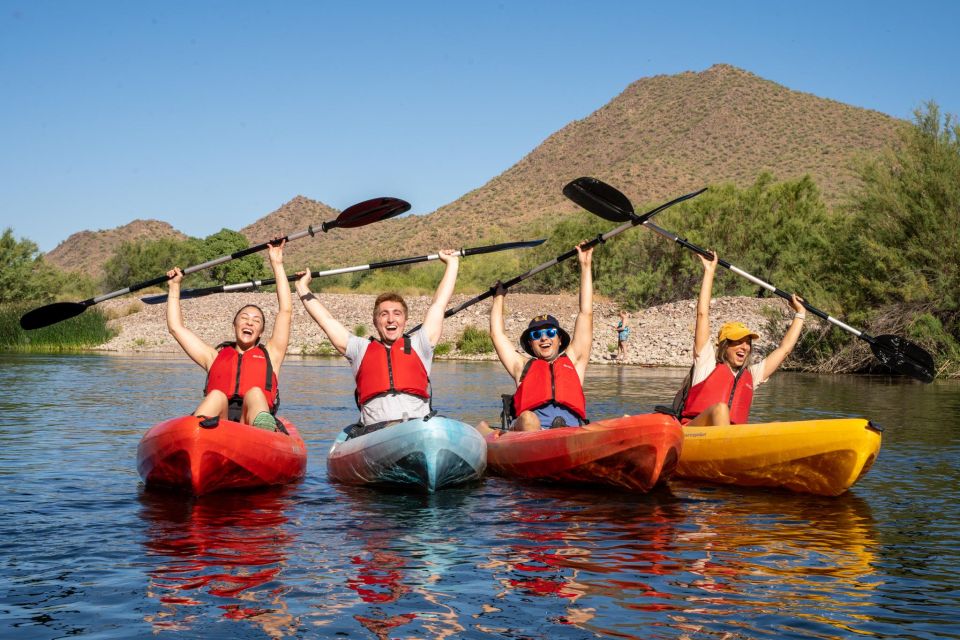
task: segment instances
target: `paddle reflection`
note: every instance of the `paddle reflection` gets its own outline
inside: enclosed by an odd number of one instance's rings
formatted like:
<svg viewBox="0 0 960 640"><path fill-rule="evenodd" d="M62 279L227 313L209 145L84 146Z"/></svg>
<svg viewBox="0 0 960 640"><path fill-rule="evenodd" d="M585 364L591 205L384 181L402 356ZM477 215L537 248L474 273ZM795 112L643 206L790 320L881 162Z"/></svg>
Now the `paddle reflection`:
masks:
<svg viewBox="0 0 960 640"><path fill-rule="evenodd" d="M148 557L156 558L159 563L148 570L149 580L147 595L160 603L160 610L145 617L155 631L190 630L203 613L199 609L213 605L223 610L222 617L235 620L250 620L271 637L285 637L296 629L297 623L287 609L283 596L287 590L279 579L287 558L287 549L296 538L289 530L284 512L289 503L289 487L255 492L227 492L194 498L180 494L144 490L140 497L142 518L148 524L144 545Z"/></svg>

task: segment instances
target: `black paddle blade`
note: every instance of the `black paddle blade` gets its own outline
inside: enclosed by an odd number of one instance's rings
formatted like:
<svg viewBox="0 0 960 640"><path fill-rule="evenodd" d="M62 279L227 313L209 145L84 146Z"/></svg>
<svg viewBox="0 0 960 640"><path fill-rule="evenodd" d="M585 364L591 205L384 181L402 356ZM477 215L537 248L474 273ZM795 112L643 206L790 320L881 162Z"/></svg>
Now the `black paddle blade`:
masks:
<svg viewBox="0 0 960 640"><path fill-rule="evenodd" d="M579 206L604 219L614 222L625 222L631 220L635 215L633 207L628 198L621 192L615 188L595 178L589 177L581 177L570 182L563 188L563 194Z"/></svg>
<svg viewBox="0 0 960 640"><path fill-rule="evenodd" d="M338 227L345 228L355 228L396 216L411 210L411 204L399 198L385 197L372 199L350 206L339 215L336 220L323 225L324 232L330 228Z"/></svg>
<svg viewBox="0 0 960 640"><path fill-rule="evenodd" d="M931 383L935 376L935 366L932 356L922 348L904 338L893 335L879 335L871 343L871 349L880 362L891 369L925 383Z"/></svg>
<svg viewBox="0 0 960 640"><path fill-rule="evenodd" d="M49 326L81 314L86 309L88 305L82 303L72 302L56 302L30 311L21 316L20 321L20 326L25 330L32 330Z"/></svg>

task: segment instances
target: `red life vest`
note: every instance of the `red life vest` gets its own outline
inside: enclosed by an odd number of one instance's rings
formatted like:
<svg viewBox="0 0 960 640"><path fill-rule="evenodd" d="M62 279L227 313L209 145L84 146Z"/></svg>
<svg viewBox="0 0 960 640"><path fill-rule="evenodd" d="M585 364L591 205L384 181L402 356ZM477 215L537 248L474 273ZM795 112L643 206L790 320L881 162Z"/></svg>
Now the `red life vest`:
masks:
<svg viewBox="0 0 960 640"><path fill-rule="evenodd" d="M538 358L531 359L526 365L520 379L513 401L515 415L552 403L561 404L583 420L586 420L585 397L579 376L571 360L566 355L562 355L551 362Z"/></svg>
<svg viewBox="0 0 960 640"><path fill-rule="evenodd" d="M215 389L221 391L230 399L242 399L249 390L256 387L263 389L270 409L274 411L278 396L278 380L266 349L259 344L242 354L237 351L234 343L223 343L208 372L204 395Z"/></svg>
<svg viewBox="0 0 960 640"><path fill-rule="evenodd" d="M750 371L745 367L737 377L726 363L719 363L705 380L691 387L681 414L683 418L689 421L711 406L720 402L726 402L730 408L730 420L732 424L748 424L749 413L752 402L754 385Z"/></svg>
<svg viewBox="0 0 960 640"><path fill-rule="evenodd" d="M375 397L391 392L411 394L425 399L430 399L429 379L424 365L416 351L412 349L410 338L405 336L399 341L395 342L391 348L387 348L381 341L371 339L362 359L356 375L357 389L356 393L358 405L363 405Z"/></svg>

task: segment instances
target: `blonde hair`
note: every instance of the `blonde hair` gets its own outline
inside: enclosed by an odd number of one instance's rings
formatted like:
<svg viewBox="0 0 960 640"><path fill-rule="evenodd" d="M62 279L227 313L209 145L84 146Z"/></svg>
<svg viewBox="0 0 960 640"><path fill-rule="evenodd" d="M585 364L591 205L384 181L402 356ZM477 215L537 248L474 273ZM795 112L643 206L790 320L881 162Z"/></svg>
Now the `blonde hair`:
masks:
<svg viewBox="0 0 960 640"><path fill-rule="evenodd" d="M724 357L723 356L731 340L727 339L724 339L716 345L715 358L717 364L725 362ZM752 345L752 339L750 342L751 349L744 362L741 368L748 368L753 364L754 358L754 351Z"/></svg>

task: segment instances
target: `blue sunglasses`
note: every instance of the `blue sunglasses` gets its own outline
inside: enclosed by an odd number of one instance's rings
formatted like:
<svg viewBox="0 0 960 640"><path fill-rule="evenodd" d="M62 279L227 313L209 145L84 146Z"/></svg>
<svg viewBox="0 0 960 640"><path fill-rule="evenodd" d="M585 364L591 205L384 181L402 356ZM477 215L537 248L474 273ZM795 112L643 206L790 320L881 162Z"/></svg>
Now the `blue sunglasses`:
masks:
<svg viewBox="0 0 960 640"><path fill-rule="evenodd" d="M556 328L550 327L552 328L538 329L533 329L528 332L530 339L534 340L538 340L543 335L549 338L555 338L558 332Z"/></svg>

